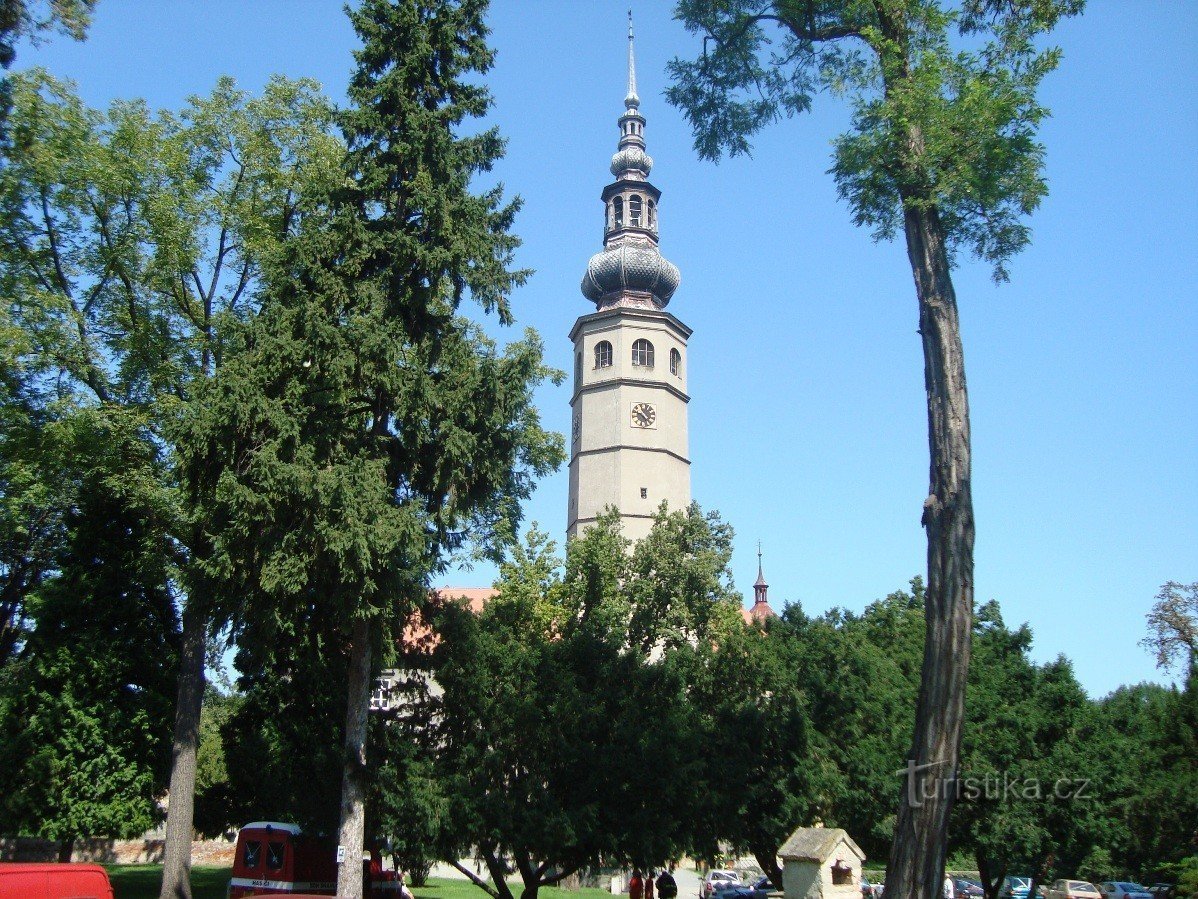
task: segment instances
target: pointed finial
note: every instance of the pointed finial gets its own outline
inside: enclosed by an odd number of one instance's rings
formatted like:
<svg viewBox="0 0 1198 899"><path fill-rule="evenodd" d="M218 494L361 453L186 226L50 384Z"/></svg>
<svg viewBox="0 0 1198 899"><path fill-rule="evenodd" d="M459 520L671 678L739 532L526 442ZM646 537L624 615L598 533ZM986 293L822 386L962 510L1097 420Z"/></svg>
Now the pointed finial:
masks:
<svg viewBox="0 0 1198 899"><path fill-rule="evenodd" d="M639 107L639 97L637 93L636 82L634 46L634 37L632 15L632 10L628 9L628 38L629 42L628 55L628 66L629 70L628 79L628 93L625 99L626 108L635 109Z"/></svg>
<svg viewBox="0 0 1198 899"><path fill-rule="evenodd" d="M760 588L766 586L763 574L762 563L761 541L759 539L758 544L758 551L759 569L757 581L754 588ZM757 601L764 601L764 595L757 589L758 594Z"/></svg>

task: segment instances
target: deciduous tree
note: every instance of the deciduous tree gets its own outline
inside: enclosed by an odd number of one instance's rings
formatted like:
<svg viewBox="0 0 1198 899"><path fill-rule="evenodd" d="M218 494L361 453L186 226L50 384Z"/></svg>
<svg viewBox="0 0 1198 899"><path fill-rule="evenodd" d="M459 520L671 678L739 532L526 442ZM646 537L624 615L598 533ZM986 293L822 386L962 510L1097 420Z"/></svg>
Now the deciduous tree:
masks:
<svg viewBox="0 0 1198 899"><path fill-rule="evenodd" d="M1035 208L1047 189L1041 174L1043 151L1035 133L1046 112L1036 99L1038 83L1058 64L1059 52L1041 47L1041 38L1063 16L1079 12L1082 0L942 3L937 0L681 0L677 16L704 39L702 55L692 61L674 60L669 99L684 110L695 129L697 150L706 158L749 151L748 136L777 117L807 111L817 90L849 97L854 109L852 128L836 140L832 171L856 223L870 227L878 240L904 233L916 291L923 348L931 465L929 491L921 513L927 533L927 618L923 673L910 758L911 788L901 795L886 889L898 899L931 898L940 890L964 709L973 602L973 520L969 415L957 303L951 275L954 253L964 248L992 265L996 280L1007 278L1007 261L1029 241L1023 218ZM909 796L930 796L916 805Z"/></svg>

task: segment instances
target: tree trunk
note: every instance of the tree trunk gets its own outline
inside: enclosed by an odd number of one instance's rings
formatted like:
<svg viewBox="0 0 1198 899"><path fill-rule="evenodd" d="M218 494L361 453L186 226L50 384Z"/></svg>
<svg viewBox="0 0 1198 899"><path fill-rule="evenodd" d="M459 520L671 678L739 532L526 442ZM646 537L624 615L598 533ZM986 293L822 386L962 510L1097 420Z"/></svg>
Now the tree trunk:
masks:
<svg viewBox="0 0 1198 899"><path fill-rule="evenodd" d="M758 848L753 850L754 857L762 871L769 879L775 890L782 890L782 871L778 864L776 851Z"/></svg>
<svg viewBox="0 0 1198 899"><path fill-rule="evenodd" d="M363 876L362 855L364 843L367 722L371 689L370 671L371 664L370 626L368 620L359 618L354 622L350 645L347 681L347 700L340 830L338 844L344 851L344 858L338 869L337 896L349 899L361 899L363 892Z"/></svg>
<svg viewBox="0 0 1198 899"><path fill-rule="evenodd" d="M986 855L979 850L975 854L976 863L978 867L980 877L985 893L985 899L997 899L998 892L1006 875L1007 865L1005 861L992 865Z"/></svg>
<svg viewBox="0 0 1198 899"><path fill-rule="evenodd" d="M74 837L62 839L59 843L57 861L60 863L68 863L71 861L75 839Z"/></svg>
<svg viewBox="0 0 1198 899"><path fill-rule="evenodd" d="M891 899L937 899L942 893L948 822L956 792L957 766L964 711L972 623L974 522L971 495L970 433L967 395L957 307L941 225L935 208L909 204L904 216L907 247L917 291L924 356L931 461L929 494L924 503L922 522L928 539L925 644L913 743L908 760L888 868L886 892Z"/></svg>
<svg viewBox="0 0 1198 899"><path fill-rule="evenodd" d="M194 603L190 601L184 612L171 776L164 848L163 873L159 899L191 899L190 874L198 734L205 683L205 652L206 620Z"/></svg>

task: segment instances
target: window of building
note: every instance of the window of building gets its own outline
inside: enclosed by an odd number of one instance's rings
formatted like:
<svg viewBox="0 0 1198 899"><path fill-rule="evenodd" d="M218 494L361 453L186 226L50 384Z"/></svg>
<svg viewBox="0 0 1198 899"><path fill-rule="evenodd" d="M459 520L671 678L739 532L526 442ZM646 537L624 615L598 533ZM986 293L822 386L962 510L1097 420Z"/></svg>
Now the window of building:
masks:
<svg viewBox="0 0 1198 899"><path fill-rule="evenodd" d="M648 491L646 487L640 487L640 496L643 500L648 498Z"/></svg>
<svg viewBox="0 0 1198 899"><path fill-rule="evenodd" d="M635 227L641 227L642 205L642 198L638 195L633 195L629 201L629 210L630 226Z"/></svg>
<svg viewBox="0 0 1198 899"><path fill-rule="evenodd" d="M681 372L682 358L680 352L675 348L670 349L670 373L676 376L681 376Z"/></svg>
<svg viewBox="0 0 1198 899"><path fill-rule="evenodd" d="M576 386L581 386L583 365L582 364L583 354L579 351L576 355L575 378Z"/></svg>
<svg viewBox="0 0 1198 899"><path fill-rule="evenodd" d="M614 220L614 227L619 228L623 226L623 200L621 197L617 197L613 200Z"/></svg>
<svg viewBox="0 0 1198 899"><path fill-rule="evenodd" d="M613 352L611 343L607 341L600 341L595 347L595 369L610 367L613 363Z"/></svg>
<svg viewBox="0 0 1198 899"><path fill-rule="evenodd" d="M632 346L632 365L639 366L650 368L654 367L654 349L652 344L646 339L637 339Z"/></svg>
<svg viewBox="0 0 1198 899"><path fill-rule="evenodd" d="M647 201L647 206L648 228L655 229L657 224L656 219L656 207L655 202L652 198Z"/></svg>

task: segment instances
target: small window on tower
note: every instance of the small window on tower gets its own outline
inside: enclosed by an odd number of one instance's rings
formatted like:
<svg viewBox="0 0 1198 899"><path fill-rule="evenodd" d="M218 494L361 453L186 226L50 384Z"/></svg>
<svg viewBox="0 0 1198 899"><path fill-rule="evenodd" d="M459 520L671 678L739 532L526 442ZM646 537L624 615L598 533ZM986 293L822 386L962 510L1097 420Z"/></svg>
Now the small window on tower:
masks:
<svg viewBox="0 0 1198 899"><path fill-rule="evenodd" d="M681 370L682 360L680 352L676 348L672 348L670 352L670 373L676 376L681 376Z"/></svg>
<svg viewBox="0 0 1198 899"><path fill-rule="evenodd" d="M617 197L613 200L614 220L614 227L619 228L623 227L623 200L621 197Z"/></svg>
<svg viewBox="0 0 1198 899"><path fill-rule="evenodd" d="M633 195L629 201L629 210L630 226L635 227L641 227L642 205L642 198L638 195Z"/></svg>
<svg viewBox="0 0 1198 899"><path fill-rule="evenodd" d="M650 368L654 367L654 349L652 344L646 339L637 339L632 346L632 365Z"/></svg>
<svg viewBox="0 0 1198 899"><path fill-rule="evenodd" d="M655 229L657 225L656 218L656 207L654 199L648 199L647 204L648 228Z"/></svg>
<svg viewBox="0 0 1198 899"><path fill-rule="evenodd" d="M640 490L640 496L643 500L648 498L648 491L646 487L642 487Z"/></svg>
<svg viewBox="0 0 1198 899"><path fill-rule="evenodd" d="M576 386L581 386L582 380L582 369L583 371L582 362L583 356L581 352L576 354L575 378Z"/></svg>
<svg viewBox="0 0 1198 899"><path fill-rule="evenodd" d="M595 369L610 367L613 363L613 352L611 343L607 341L602 341L595 345Z"/></svg>

